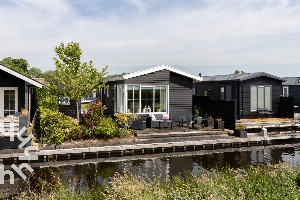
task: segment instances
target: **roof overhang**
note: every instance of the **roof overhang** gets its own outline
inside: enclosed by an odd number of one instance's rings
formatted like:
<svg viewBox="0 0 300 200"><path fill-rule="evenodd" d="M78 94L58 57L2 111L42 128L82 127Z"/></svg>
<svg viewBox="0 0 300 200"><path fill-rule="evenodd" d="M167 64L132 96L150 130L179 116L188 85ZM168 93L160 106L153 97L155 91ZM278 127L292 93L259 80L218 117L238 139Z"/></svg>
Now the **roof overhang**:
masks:
<svg viewBox="0 0 300 200"><path fill-rule="evenodd" d="M160 66L159 66L151 68L144 70L131 73L130 73L123 75L124 80L140 76L155 72L163 70L167 70L180 75L185 76L192 79L196 81L202 81L203 79L202 77L198 76L192 74L176 68L166 65L162 65Z"/></svg>
<svg viewBox="0 0 300 200"><path fill-rule="evenodd" d="M0 69L12 75L29 83L39 88L42 88L43 86L44 85L30 78L28 78L28 77L17 72L1 64L0 65Z"/></svg>

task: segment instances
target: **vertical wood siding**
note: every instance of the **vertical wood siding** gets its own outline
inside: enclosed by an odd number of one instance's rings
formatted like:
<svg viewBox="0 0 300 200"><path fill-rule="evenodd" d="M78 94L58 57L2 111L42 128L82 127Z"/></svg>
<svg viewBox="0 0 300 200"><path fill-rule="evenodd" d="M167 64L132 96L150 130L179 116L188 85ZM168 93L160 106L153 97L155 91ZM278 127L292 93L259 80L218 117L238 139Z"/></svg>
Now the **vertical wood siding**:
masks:
<svg viewBox="0 0 300 200"><path fill-rule="evenodd" d="M174 118L172 119L177 119L178 117L182 117L182 113L187 111L191 113L192 113L192 90L193 80L187 77L177 74L170 72L170 76L169 95L169 114Z"/></svg>
<svg viewBox="0 0 300 200"><path fill-rule="evenodd" d="M262 86L267 85L271 85L272 87L272 111L275 113L277 113L279 108L280 102L280 98L282 94L282 81L277 80L266 77L259 77L257 78L252 79L244 81L243 81L240 83L243 88L243 113L245 118L250 117L255 117L256 115L256 113L250 111L250 97L251 99L250 92L250 86L253 85L260 85Z"/></svg>

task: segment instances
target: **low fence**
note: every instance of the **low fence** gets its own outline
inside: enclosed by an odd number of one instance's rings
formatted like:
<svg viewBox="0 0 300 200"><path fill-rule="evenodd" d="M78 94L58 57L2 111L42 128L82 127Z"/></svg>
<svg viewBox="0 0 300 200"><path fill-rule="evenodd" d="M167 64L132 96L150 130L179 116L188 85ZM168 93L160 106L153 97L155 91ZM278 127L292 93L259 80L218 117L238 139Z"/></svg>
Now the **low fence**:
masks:
<svg viewBox="0 0 300 200"><path fill-rule="evenodd" d="M294 97L280 97L280 106L279 104L280 117L285 118L294 118Z"/></svg>
<svg viewBox="0 0 300 200"><path fill-rule="evenodd" d="M204 115L206 113L208 117L211 116L215 119L221 117L222 120L226 122L224 124L226 129L234 130L236 121L236 109L235 111L236 106L236 102L234 101L211 100L209 96L193 96L193 109L195 106L203 108L202 109Z"/></svg>

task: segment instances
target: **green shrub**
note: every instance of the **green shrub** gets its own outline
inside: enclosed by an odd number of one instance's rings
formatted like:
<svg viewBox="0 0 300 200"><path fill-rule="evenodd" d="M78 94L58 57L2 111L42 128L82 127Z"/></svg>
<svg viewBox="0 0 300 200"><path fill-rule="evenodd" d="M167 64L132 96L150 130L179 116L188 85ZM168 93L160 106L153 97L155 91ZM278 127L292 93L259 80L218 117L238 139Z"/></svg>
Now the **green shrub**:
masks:
<svg viewBox="0 0 300 200"><path fill-rule="evenodd" d="M112 137L116 132L116 128L117 124L115 120L110 117L105 117L101 119L99 124L98 124L97 128L95 132L96 134L105 138Z"/></svg>
<svg viewBox="0 0 300 200"><path fill-rule="evenodd" d="M84 119L82 119L87 128L88 133L93 136L93 132L97 129L97 127L100 122L100 121L104 116L104 112L107 108L106 107L101 101L99 98L95 98L94 101L87 105L87 111L83 113L82 118Z"/></svg>
<svg viewBox="0 0 300 200"><path fill-rule="evenodd" d="M53 110L58 110L58 98L59 94L58 93L58 89L56 85L51 84L49 85L45 85L41 88L38 88L37 90L37 94L38 104L39 108L45 108Z"/></svg>
<svg viewBox="0 0 300 200"><path fill-rule="evenodd" d="M59 144L63 141L71 138L75 135L78 134L79 130L81 129L78 122L72 118L63 114L63 113L58 112L58 111L45 108L40 108L40 129L43 134L43 140L49 144Z"/></svg>

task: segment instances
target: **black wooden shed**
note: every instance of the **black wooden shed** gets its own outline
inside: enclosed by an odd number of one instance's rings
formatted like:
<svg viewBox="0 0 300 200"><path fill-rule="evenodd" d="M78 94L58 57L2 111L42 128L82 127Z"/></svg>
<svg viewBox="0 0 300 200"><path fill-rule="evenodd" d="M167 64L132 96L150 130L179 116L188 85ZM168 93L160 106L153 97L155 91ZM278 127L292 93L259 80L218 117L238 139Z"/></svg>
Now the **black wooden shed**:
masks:
<svg viewBox="0 0 300 200"><path fill-rule="evenodd" d="M0 117L5 117L21 111L21 109L25 109L29 111L29 115L31 119L37 107L36 95L35 88L42 88L43 84L37 81L27 77L1 64L0 65Z"/></svg>
<svg viewBox="0 0 300 200"><path fill-rule="evenodd" d="M273 112L275 116L278 112L280 104L280 98L282 94L282 83L285 79L263 72L257 72L255 73L229 74L230 75L203 76L203 81L195 82L193 87L194 91L194 95L201 96L210 96L211 99L218 100L230 101L235 100L236 104L236 118L257 118L257 110L260 108L264 108L272 112Z"/></svg>
<svg viewBox="0 0 300 200"><path fill-rule="evenodd" d="M294 97L294 102L296 106L300 107L300 77L284 77L283 79L287 80L286 81L282 83L283 87L283 97Z"/></svg>
<svg viewBox="0 0 300 200"><path fill-rule="evenodd" d="M108 88L103 90L99 95L103 102L107 106L106 115L112 115L117 112L120 113L152 114L168 114L174 118L181 117L183 112L192 112L192 87L194 81L202 81L201 77L194 75L167 65L163 65L132 73L110 76L107 83Z"/></svg>

